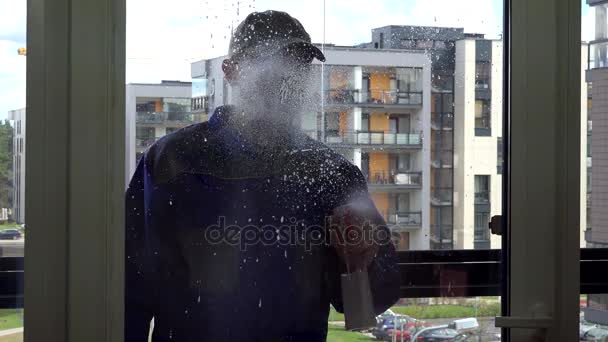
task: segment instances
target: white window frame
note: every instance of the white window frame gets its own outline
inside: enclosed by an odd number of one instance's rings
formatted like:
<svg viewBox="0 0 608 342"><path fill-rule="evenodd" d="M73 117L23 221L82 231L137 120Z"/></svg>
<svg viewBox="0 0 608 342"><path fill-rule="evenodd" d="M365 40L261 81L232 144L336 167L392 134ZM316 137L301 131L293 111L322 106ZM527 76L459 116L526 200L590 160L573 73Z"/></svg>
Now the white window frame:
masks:
<svg viewBox="0 0 608 342"><path fill-rule="evenodd" d="M25 263L25 338L26 342L49 341L119 342L123 340L124 235L125 53L125 24L126 8L124 0L28 0L27 114L27 184L26 197L28 233ZM510 253L508 292L510 316L497 321L511 328L510 341L524 341L537 334L547 334L547 340L575 340L578 333L579 253L578 247L580 128L578 113L580 109L580 2L572 0L509 0L510 33L505 35L510 47L510 150L508 162L510 193Z"/></svg>

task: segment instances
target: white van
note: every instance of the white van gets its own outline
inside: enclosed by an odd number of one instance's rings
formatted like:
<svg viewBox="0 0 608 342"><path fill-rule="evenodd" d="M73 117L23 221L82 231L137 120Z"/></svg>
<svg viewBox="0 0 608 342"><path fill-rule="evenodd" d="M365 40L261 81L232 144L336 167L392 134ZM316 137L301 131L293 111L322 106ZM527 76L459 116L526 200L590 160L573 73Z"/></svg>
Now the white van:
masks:
<svg viewBox="0 0 608 342"><path fill-rule="evenodd" d="M454 321L449 324L449 328L456 330L460 332L466 331L470 331L475 330L479 328L479 324L476 318L465 318L463 319L459 319Z"/></svg>

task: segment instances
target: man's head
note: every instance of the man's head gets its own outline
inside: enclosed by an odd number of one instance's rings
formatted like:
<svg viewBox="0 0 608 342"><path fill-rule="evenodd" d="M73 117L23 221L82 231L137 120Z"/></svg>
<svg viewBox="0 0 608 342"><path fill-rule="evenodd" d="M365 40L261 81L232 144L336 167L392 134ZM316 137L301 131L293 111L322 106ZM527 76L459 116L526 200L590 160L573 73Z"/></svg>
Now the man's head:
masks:
<svg viewBox="0 0 608 342"><path fill-rule="evenodd" d="M312 45L310 37L299 21L285 12L273 11L251 13L236 29L230 43L228 58L223 61L222 67L226 79L236 90L233 94L235 104L243 106L245 110L250 109L257 112L261 110L268 113L288 111L292 112L298 110L307 95L307 89L310 85L310 66L314 58L325 62L325 56L316 46Z"/></svg>
<svg viewBox="0 0 608 342"><path fill-rule="evenodd" d="M267 58L282 57L288 57L300 62L308 64L315 58L323 62L325 61L325 56L316 46L312 45L310 37L300 22L287 13L278 11L253 12L236 28L230 42L229 51L229 58L224 61L223 68L229 81L233 81L237 78L240 64L245 63L257 63Z"/></svg>

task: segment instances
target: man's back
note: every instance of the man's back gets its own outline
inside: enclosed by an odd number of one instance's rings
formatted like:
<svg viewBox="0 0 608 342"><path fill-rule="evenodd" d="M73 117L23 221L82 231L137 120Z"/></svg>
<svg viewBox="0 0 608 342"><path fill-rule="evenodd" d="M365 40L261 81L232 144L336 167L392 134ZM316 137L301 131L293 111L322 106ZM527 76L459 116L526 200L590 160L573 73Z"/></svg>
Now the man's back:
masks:
<svg viewBox="0 0 608 342"><path fill-rule="evenodd" d="M340 276L345 267L325 239L325 220L335 208L354 200L367 202L372 207L361 172L341 156L293 128L268 127L259 122L243 126L227 108L219 108L209 122L188 127L160 140L142 158L127 194L127 341L139 341L150 317L155 316L154 342L172 339L179 341L325 341L329 303L341 311ZM369 270L376 309L381 312L397 298L398 276L394 261L394 248L389 244L381 247Z"/></svg>

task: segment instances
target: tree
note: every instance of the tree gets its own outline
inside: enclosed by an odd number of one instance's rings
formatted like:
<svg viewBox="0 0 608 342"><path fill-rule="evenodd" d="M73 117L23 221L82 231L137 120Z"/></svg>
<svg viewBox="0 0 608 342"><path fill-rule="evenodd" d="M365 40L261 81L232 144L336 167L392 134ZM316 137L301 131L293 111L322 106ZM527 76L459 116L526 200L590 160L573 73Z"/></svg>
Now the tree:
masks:
<svg viewBox="0 0 608 342"><path fill-rule="evenodd" d="M8 120L6 120L2 123L0 123L0 208L13 208L13 128Z"/></svg>

